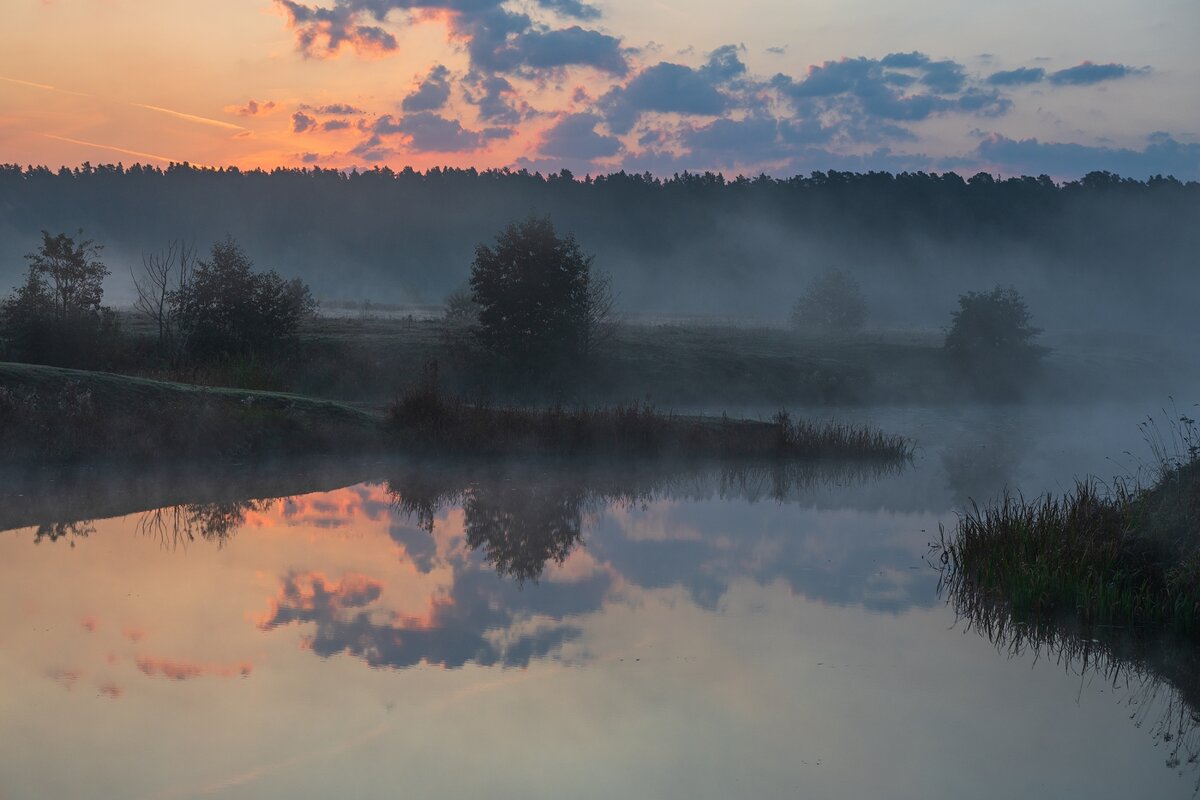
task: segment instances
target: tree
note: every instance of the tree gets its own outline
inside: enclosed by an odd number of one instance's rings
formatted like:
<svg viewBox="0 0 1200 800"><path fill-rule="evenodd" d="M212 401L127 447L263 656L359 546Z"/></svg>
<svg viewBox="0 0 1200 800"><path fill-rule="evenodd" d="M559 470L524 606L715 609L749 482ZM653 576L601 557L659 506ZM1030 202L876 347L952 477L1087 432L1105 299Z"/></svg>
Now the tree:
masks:
<svg viewBox="0 0 1200 800"><path fill-rule="evenodd" d="M866 317L866 305L862 290L858 282L852 275L840 270L829 270L810 282L804 294L794 305L791 315L791 324L794 329L811 334L849 334L862 330Z"/></svg>
<svg viewBox="0 0 1200 800"><path fill-rule="evenodd" d="M29 263L25 282L0 304L0 338L9 357L29 361L67 366L93 366L109 354L116 340L117 324L113 310L102 306L103 282L109 271L99 257L102 247L89 240L78 241L62 233L54 235L42 230L42 246L36 252L25 255Z"/></svg>
<svg viewBox="0 0 1200 800"><path fill-rule="evenodd" d="M185 355L195 361L214 361L234 357L255 357L276 358L284 355L297 344L299 323L316 313L316 304L307 285L298 279L286 281L274 271L255 272L251 261L231 237L213 245L209 260L198 262L190 280L169 296Z"/></svg>
<svg viewBox="0 0 1200 800"><path fill-rule="evenodd" d="M137 274L130 270L137 297L134 304L135 309L157 325L160 352L167 357L174 357L176 341L176 310L171 296L188 285L196 264L195 247L182 240L173 240L162 250L151 253L143 253L141 274Z"/></svg>
<svg viewBox="0 0 1200 800"><path fill-rule="evenodd" d="M1031 324L1032 317L1022 296L1012 287L998 286L987 292L968 292L959 297L959 309L954 312L944 345L956 369L979 387L994 393L1017 394L1022 381L1027 380L1047 350L1033 343L1042 330Z"/></svg>
<svg viewBox="0 0 1200 800"><path fill-rule="evenodd" d="M478 311L477 337L487 349L524 369L539 364L557 366L592 355L611 316L612 302L605 277L592 274L592 257L584 254L572 235L559 239L549 218L530 218L523 222L510 224L498 237L495 248L478 245L470 277L471 294Z"/></svg>

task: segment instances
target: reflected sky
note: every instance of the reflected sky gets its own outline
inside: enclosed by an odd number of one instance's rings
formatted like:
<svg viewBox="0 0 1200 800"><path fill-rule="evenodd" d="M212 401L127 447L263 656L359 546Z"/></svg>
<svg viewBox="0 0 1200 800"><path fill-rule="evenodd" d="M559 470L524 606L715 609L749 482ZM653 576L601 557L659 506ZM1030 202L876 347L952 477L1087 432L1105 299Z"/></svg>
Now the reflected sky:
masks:
<svg viewBox="0 0 1200 800"><path fill-rule="evenodd" d="M606 478L574 483L563 471L382 469L371 479L333 490L223 503L213 499L105 519L44 522L0 534L0 797L430 797L1191 797L1197 771L1185 761L1167 766L1171 751L1151 729L1178 697L1032 648L1005 648L940 598L926 555L939 524L952 524L958 498L1012 482L1033 493L1110 463L1104 456L1137 447L1138 409L1125 409L968 416L947 422L909 469L870 477L839 475L793 487L780 498L731 489L729 480L686 474L665 482ZM927 423L921 413L898 412L886 428L918 431ZM995 447L1002 454L987 463L970 453ZM1077 426L1111 433L1078 438Z"/></svg>

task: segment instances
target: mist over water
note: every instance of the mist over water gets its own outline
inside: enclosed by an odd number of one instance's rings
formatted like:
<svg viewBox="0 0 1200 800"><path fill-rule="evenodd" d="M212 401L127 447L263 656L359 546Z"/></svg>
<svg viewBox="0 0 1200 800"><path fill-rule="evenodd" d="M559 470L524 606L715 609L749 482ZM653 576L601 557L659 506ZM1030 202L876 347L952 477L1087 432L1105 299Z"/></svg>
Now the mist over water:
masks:
<svg viewBox="0 0 1200 800"><path fill-rule="evenodd" d="M388 785L440 796L524 797L654 792L662 797L819 796L1009 797L1035 787L1065 797L1191 797L1197 785L1192 689L1162 659L1041 650L994 637L940 593L928 545L964 504L1012 490L1057 491L1082 474L1106 476L1128 469L1114 454L1145 452L1135 421L1156 409L1142 402L1064 407L869 408L852 411L922 443L911 465L874 472L813 468L788 475L720 467L517 461L313 461L209 470L200 464L163 469L153 482L135 472L23 473L4 482L10 529L0 537L1 629L15 656L0 663L9 694L0 731L11 745L0 759L5 789L16 798L48 790L74 797L98 784L131 797L276 797L319 789L372 796ZM46 750L24 744L51 732L76 756L66 768Z"/></svg>

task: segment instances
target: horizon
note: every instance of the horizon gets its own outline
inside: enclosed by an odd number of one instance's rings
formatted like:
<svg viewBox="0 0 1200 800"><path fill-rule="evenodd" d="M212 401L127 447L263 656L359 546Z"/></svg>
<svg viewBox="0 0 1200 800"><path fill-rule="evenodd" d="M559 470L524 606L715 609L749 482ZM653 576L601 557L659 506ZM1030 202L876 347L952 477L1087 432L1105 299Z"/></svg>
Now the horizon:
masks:
<svg viewBox="0 0 1200 800"><path fill-rule="evenodd" d="M1193 47L1200 29L1200 7L1177 0L1137 3L1113 0L1100 12L1078 0L1005 9L946 8L921 0L879 8L871 1L812 5L801 15L779 0L753 0L733 12L709 0L680 9L668 2L552 0L319 0L315 2L218 0L199 10L183 0L146 4L127 0L100 4L20 0L0 38L0 161L74 166L118 156L159 164L177 163L242 169L312 166L337 169L466 167L588 174L706 172L785 175L822 171L920 171L1048 175L1061 182L1100 170L1142 179L1157 174L1200 180L1200 130L1191 110L1200 105L1200 60Z"/></svg>

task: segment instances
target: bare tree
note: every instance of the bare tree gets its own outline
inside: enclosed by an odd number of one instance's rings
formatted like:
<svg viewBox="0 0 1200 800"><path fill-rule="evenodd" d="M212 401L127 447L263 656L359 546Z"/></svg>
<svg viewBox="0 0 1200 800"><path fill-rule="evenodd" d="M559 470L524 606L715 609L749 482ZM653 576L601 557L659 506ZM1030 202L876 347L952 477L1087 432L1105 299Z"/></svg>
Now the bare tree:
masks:
<svg viewBox="0 0 1200 800"><path fill-rule="evenodd" d="M611 287L611 277L607 272L596 270L589 273L586 294L586 337L585 348L588 355L594 355L596 351L603 348L614 336L617 325L614 296Z"/></svg>
<svg viewBox="0 0 1200 800"><path fill-rule="evenodd" d="M172 241L162 250L151 253L143 253L141 275L130 269L136 292L135 309L157 325L160 349L165 354L174 354L176 325L172 295L186 287L190 282L196 263L195 247L181 239Z"/></svg>

